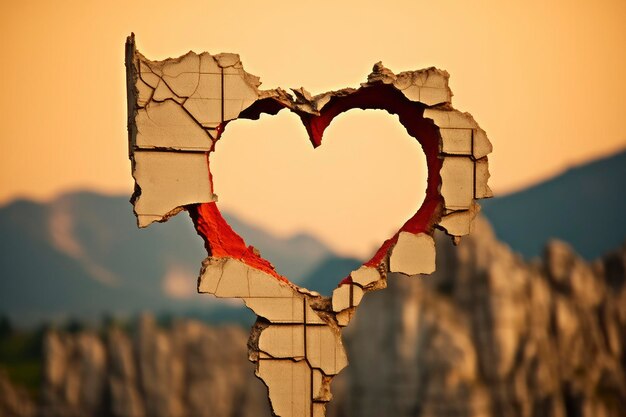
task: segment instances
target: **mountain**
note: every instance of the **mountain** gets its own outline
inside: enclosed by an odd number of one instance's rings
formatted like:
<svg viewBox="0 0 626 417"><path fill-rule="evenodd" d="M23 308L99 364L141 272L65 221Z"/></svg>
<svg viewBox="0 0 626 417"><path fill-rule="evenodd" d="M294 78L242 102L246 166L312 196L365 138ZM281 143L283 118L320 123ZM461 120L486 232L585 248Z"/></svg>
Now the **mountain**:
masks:
<svg viewBox="0 0 626 417"><path fill-rule="evenodd" d="M35 323L43 319L62 319L69 315L92 319L104 314L134 314L143 310L180 312L189 312L193 315L227 320L241 315L241 308L234 309L226 302L197 295L195 288L198 271L206 254L202 241L193 229L192 223L184 212L162 224L156 224L140 231L136 226L131 206L125 197L103 195L87 192L78 192L63 195L48 203L18 200L0 208L0 314L7 314L18 324ZM273 262L279 271L295 280L308 274L319 261L330 254L330 250L312 237L301 235L281 240L228 214L227 216L234 228Z"/></svg>
<svg viewBox="0 0 626 417"><path fill-rule="evenodd" d="M482 213L489 220L498 238L527 259L540 256L546 242L552 239L558 239L568 242L584 259L593 260L626 242L626 151L570 169L551 179L516 193L481 201ZM329 296L340 280L362 263L356 259L330 256L318 265L303 281L301 285Z"/></svg>
<svg viewBox="0 0 626 417"><path fill-rule="evenodd" d="M360 267L363 261L354 258L334 256L329 256L322 261L318 265L303 281L301 285L310 290L316 291L323 295L330 296L341 280L353 271Z"/></svg>
<svg viewBox="0 0 626 417"><path fill-rule="evenodd" d="M46 204L20 199L0 208L0 315L7 313L16 324L33 324L45 319L61 319L70 315L93 319L105 314L134 314L144 310L175 313L220 322L228 321L249 322L253 318L245 309L222 300L197 295L195 291L198 268L206 255L201 239L197 236L187 215L181 213L163 224L156 224L142 230L137 229L131 207L126 197L77 192L63 195ZM620 245L626 237L626 192L626 151L571 169L552 179L519 192L481 202L483 212L492 224L499 239L527 258L538 256L545 242L553 237L568 241L585 259L593 259ZM233 228L275 265L278 271L309 289L329 294L339 281L360 264L359 260L339 257L312 236L302 234L283 239L225 213Z"/></svg>
<svg viewBox="0 0 626 417"><path fill-rule="evenodd" d="M489 200L481 201L482 212L492 224L498 237L527 258L539 256L544 244L548 239L557 238L565 241L572 245L578 253L588 260L595 259L623 243L626 238L626 149L620 153L572 168L549 180L515 193Z"/></svg>
<svg viewBox="0 0 626 417"><path fill-rule="evenodd" d="M224 217L233 228L244 237L245 241L260 250L263 256L274 264L278 272L287 277L295 283L300 283L323 260L333 255L330 249L314 237L308 234L300 233L287 238L277 238L269 232L244 222L231 214L225 212Z"/></svg>

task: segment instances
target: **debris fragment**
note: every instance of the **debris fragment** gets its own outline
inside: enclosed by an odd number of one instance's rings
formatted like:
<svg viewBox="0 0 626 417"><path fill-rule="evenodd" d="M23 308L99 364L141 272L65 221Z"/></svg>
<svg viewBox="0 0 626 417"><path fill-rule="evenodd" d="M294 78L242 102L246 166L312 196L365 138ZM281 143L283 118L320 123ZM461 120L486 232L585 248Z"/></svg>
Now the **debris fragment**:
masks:
<svg viewBox="0 0 626 417"><path fill-rule="evenodd" d="M435 271L435 243L433 237L425 233L414 234L406 232L400 232L397 242L392 251L390 257L390 272L399 272L408 275L429 274Z"/></svg>

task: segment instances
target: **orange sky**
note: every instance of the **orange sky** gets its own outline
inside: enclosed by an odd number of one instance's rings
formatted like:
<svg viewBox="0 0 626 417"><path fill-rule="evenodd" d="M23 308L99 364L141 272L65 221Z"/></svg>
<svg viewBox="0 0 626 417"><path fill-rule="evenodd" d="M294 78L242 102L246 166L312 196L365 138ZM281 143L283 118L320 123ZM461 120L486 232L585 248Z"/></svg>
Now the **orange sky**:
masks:
<svg viewBox="0 0 626 417"><path fill-rule="evenodd" d="M0 205L19 195L45 200L60 192L80 188L92 188L111 193L130 193L131 183L127 153L123 52L125 36L135 31L139 49L152 60L179 55L189 50L240 53L246 70L261 77L264 88L303 86L313 93L349 86L358 86L378 59L395 72L434 65L450 72L454 107L471 112L494 144L491 186L497 194L514 190L558 172L567 166L626 147L626 1L560 1L488 2L450 1L362 2L346 1L292 2L212 2L132 1L90 2L82 0L6 2L0 3L0 88L1 125ZM298 230L312 231L341 251L363 254L410 213L422 194L421 154L391 116L382 113L353 111L338 118L328 129L328 142L312 155L296 118L286 113L250 124L245 121L230 125L216 153L216 188L222 206L283 235ZM338 137L338 149L323 150Z"/></svg>

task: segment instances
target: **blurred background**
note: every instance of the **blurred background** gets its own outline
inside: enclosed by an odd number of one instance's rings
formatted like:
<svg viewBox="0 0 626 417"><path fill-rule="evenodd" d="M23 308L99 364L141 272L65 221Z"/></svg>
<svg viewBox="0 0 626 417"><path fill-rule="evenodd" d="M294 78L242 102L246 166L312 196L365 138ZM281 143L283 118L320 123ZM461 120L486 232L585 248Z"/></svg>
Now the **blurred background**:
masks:
<svg viewBox="0 0 626 417"><path fill-rule="evenodd" d="M270 415L264 384L255 378L246 353L247 334L254 317L239 304L196 294L196 277L206 253L186 213L139 231L128 200L133 186L127 149L124 56L124 38L134 31L139 50L152 60L181 55L189 50L240 53L246 71L261 77L262 88L303 86L313 94L360 84L378 60L396 72L434 66L449 71L455 109L471 112L495 146L489 163L495 199L484 201L472 235L455 248L445 235L437 235L437 273L426 277L389 276L389 289L368 295L345 336L350 365L335 381L328 416L534 416L622 416L626 414L626 87L626 3L620 1L576 2L328 2L144 2L29 1L0 3L0 112L0 394L0 416L200 416L241 417ZM326 131L324 146L313 151L297 118L288 113L229 124L212 160L219 205L232 226L285 276L300 285L328 294L415 210L425 194L425 158L394 117L379 111L352 111L339 116Z"/></svg>

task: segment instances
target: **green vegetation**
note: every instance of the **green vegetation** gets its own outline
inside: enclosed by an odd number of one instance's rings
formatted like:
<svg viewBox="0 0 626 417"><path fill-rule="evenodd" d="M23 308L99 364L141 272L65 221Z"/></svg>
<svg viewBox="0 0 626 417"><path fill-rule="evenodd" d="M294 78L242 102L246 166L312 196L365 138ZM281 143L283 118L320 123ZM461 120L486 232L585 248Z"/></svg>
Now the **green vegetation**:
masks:
<svg viewBox="0 0 626 417"><path fill-rule="evenodd" d="M34 331L27 331L17 330L12 327L10 321L5 317L0 317L0 367L14 384L26 388L36 398L40 387L42 368L42 339L44 332L44 328Z"/></svg>
<svg viewBox="0 0 626 417"><path fill-rule="evenodd" d="M7 317L0 313L0 372L4 372L8 377L13 385L26 389L36 401L38 397L42 380L44 360L43 355L43 340L46 332L53 327L63 334L77 334L87 330L95 331L104 339L109 329L115 327L127 333L134 333L139 317L122 318L109 314L104 314L99 323L90 323L80 319L71 317L62 323L40 325L37 329L26 329L16 328ZM186 316L210 323L227 323L238 322L248 328L254 321L254 317L242 308L232 307L218 310L208 314L200 310L189 312ZM163 328L169 328L181 316L171 313L162 313L156 317L157 324Z"/></svg>

